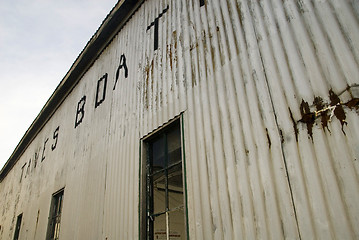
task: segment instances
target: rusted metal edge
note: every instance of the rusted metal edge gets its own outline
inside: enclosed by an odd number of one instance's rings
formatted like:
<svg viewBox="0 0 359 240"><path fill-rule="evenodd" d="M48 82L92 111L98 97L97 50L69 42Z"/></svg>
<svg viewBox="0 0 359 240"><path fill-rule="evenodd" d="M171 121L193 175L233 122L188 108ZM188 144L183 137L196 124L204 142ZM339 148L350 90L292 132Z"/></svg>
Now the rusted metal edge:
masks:
<svg viewBox="0 0 359 240"><path fill-rule="evenodd" d="M62 103L77 84L81 78L92 65L118 32L119 32L136 10L140 7L144 0L126 0L122 2L120 0L107 16L96 32L88 42L71 67L44 106L38 115L27 130L10 157L0 172L0 183L5 178L8 173L16 163L26 149Z"/></svg>

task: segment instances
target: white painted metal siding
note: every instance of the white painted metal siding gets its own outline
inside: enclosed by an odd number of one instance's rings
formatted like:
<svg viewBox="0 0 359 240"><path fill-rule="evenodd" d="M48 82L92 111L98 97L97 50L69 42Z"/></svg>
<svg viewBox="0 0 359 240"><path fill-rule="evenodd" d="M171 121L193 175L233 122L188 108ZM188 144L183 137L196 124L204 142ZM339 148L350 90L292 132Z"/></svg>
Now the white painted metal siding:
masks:
<svg viewBox="0 0 359 240"><path fill-rule="evenodd" d="M139 239L139 187L140 139L183 112L188 203L189 237L195 239L359 239L359 168L358 164L359 150L359 1L353 0L207 0L202 7L199 0L146 0L102 53L44 127L0 185L0 211L0 239L12 239L17 215L23 212L23 225L20 232L20 239L45 239L51 194L64 187L64 204L61 223L60 239ZM95 108L98 80L108 73L105 100ZM75 128L76 112L83 95L86 99L82 122ZM54 129L59 126L59 135L56 149L52 150ZM158 49L155 51L155 22L158 18ZM23 164L28 164L32 158L32 167L21 177ZM126 57L127 77L124 68L119 69L122 54ZM45 161L41 161L44 143L48 137ZM33 164L36 154L40 158L35 169ZM119 82L115 83L117 69Z"/></svg>

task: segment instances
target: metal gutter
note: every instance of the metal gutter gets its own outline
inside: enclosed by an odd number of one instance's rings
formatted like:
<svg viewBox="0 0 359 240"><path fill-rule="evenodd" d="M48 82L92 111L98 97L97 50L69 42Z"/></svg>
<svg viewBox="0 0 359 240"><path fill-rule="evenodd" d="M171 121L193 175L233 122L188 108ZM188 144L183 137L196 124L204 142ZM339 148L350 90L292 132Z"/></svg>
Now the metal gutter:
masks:
<svg viewBox="0 0 359 240"><path fill-rule="evenodd" d="M28 146L66 98L72 90L77 84L85 73L92 65L98 57L134 13L145 0L120 0L107 16L99 28L89 41L58 86L38 115L26 132L10 157L0 172L0 183L3 180L16 163Z"/></svg>

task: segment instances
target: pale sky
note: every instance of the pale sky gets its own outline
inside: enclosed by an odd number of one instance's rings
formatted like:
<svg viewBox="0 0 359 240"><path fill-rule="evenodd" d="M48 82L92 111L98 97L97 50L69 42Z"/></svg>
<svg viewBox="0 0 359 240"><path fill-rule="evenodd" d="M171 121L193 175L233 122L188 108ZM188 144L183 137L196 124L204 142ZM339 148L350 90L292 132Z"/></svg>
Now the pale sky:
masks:
<svg viewBox="0 0 359 240"><path fill-rule="evenodd" d="M9 158L24 134L73 63L107 15L117 2L117 0L0 0L0 130L0 170Z"/></svg>

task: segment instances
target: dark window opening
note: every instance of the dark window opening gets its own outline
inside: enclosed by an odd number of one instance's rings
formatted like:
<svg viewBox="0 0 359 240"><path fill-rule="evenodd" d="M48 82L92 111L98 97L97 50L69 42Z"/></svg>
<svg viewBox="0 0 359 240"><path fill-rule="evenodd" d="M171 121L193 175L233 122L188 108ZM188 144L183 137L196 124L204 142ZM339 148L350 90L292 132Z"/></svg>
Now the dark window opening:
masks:
<svg viewBox="0 0 359 240"><path fill-rule="evenodd" d="M177 121L145 141L147 155L146 166L146 211L144 211L146 215L146 239L186 239L185 208L182 160L180 122Z"/></svg>
<svg viewBox="0 0 359 240"><path fill-rule="evenodd" d="M50 211L49 219L48 228L47 240L58 240L59 238L60 229L61 217L61 213L62 209L63 201L64 190L60 190L60 191L53 195L52 200Z"/></svg>
<svg viewBox="0 0 359 240"><path fill-rule="evenodd" d="M17 218L16 226L15 229L14 238L12 239L17 240L19 239L20 227L21 229L22 215L24 214L20 214Z"/></svg>

